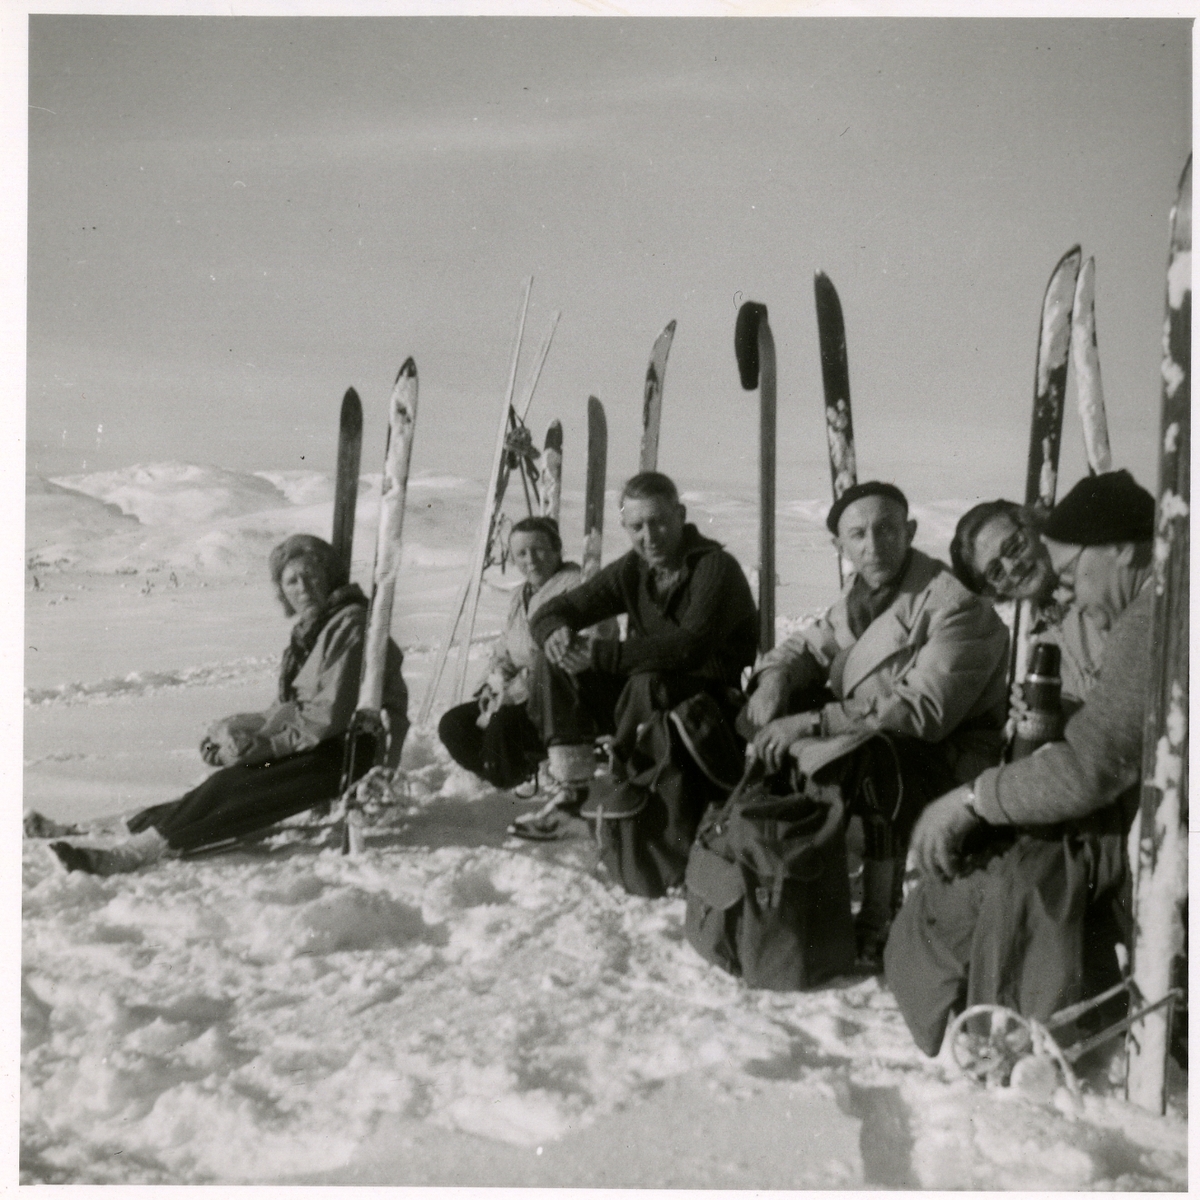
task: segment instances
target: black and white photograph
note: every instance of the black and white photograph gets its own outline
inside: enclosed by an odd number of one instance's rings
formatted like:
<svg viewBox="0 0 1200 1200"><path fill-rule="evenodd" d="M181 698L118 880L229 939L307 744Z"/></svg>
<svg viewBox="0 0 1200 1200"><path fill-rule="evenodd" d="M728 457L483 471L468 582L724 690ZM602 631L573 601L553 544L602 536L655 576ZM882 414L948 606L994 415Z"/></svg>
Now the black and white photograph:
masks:
<svg viewBox="0 0 1200 1200"><path fill-rule="evenodd" d="M1193 5L965 7L729 2L323 5L146 3L3 12L8 496L6 776L21 802L5 904L12 934L10 1084L20 1149L9 1183L766 1190L1186 1191L1192 60Z"/></svg>

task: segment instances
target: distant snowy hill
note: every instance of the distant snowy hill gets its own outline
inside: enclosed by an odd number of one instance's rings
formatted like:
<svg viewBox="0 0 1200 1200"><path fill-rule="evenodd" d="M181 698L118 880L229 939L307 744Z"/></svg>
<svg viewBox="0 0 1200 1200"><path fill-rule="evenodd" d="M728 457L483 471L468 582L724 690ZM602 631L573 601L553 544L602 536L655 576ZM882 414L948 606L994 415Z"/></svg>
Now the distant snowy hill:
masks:
<svg viewBox="0 0 1200 1200"><path fill-rule="evenodd" d="M332 522L333 480L317 471L243 472L213 466L166 462L48 480L36 475L27 476L26 558L29 569L137 572L168 569L223 574L260 573L269 548L291 533L306 532L327 536ZM479 516L483 488L472 481L441 475L411 481L406 531L405 562L413 566L452 567L465 565ZM380 480L378 473L360 478L355 541L355 561L366 569L373 558Z"/></svg>
<svg viewBox="0 0 1200 1200"><path fill-rule="evenodd" d="M259 574L271 546L294 532L327 535L332 523L333 481L327 474L309 470L243 472L214 466L165 461L49 480L30 475L27 485L27 565L40 571L81 570L105 573L180 570L209 574ZM485 489L480 483L454 476L430 474L411 479L406 516L404 562L410 568L454 569L466 567L477 532ZM781 499L777 515L779 611L797 614L827 605L837 582L825 521L828 499ZM728 547L750 572L757 559L758 507L751 488L742 494L686 490L682 497L699 529ZM914 507L918 547L946 560L953 526L968 502L947 500ZM366 580L373 559L380 475L360 477L354 550L356 578ZM578 558L582 539L582 496L566 487L561 520L566 556ZM606 494L605 559L610 560L627 549L618 510L619 480ZM515 483L510 489L505 511L513 521L524 514L524 498Z"/></svg>

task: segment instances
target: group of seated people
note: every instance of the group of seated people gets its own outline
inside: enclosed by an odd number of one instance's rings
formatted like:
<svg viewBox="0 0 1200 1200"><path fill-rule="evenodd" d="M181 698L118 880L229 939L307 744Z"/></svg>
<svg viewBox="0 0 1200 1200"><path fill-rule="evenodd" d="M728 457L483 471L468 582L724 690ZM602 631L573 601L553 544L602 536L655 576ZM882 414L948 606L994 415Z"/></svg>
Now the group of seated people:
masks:
<svg viewBox="0 0 1200 1200"><path fill-rule="evenodd" d="M913 547L916 526L903 493L889 482L857 483L833 504L826 523L852 578L832 608L756 661L758 620L753 594L737 559L690 524L673 482L649 471L630 478L621 495L621 521L632 548L588 579L565 561L556 524L534 516L513 525L509 549L523 579L476 697L444 714L438 732L455 761L499 787L536 792L541 768L552 799L529 829L538 836L548 811L577 812L596 773L598 743L616 764L630 756L647 721L701 695L734 740L768 769L839 786L848 814L862 821L864 862L856 934L862 963L881 967L919 1046L936 1054L949 1018L965 1003L996 1002L1043 1019L1116 971L1115 944L1128 935L1126 844L1141 766L1142 725L1152 661L1148 627L1154 500L1123 471L1085 479L1042 521L1004 500L975 506L958 522L947 565ZM54 842L54 851L67 868L107 874L264 826L334 796L361 663L366 598L339 573L326 542L300 536L273 551L271 572L286 612L300 616L284 659L278 702L264 714L231 717L210 728L201 751L220 770L182 799L147 810L130 821L131 840L111 850ZM994 601L1030 601L1036 638L1060 646L1068 721L1063 739L1018 762L1002 762L1009 711L1009 636ZM396 763L408 723L399 649L388 666L389 762ZM906 859L920 875L916 887L903 896Z"/></svg>

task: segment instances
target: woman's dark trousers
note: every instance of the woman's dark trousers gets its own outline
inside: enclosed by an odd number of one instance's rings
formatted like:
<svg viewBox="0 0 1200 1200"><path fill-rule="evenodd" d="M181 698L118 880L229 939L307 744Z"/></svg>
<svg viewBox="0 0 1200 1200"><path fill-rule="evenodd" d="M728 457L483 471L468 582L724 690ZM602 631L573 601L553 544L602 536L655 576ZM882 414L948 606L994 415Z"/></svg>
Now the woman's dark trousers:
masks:
<svg viewBox="0 0 1200 1200"><path fill-rule="evenodd" d="M174 850L187 851L257 832L339 795L346 739L343 735L319 743L316 747L260 765L222 767L181 799L143 810L127 823L134 834L153 825ZM374 738L361 734L356 745L354 780L365 774L375 760Z"/></svg>
<svg viewBox="0 0 1200 1200"><path fill-rule="evenodd" d="M480 713L478 701L473 700L448 710L441 719L438 730L440 739L456 762L499 788L511 788L528 779L546 756L540 736L529 718L523 705L505 705L494 711L486 727L478 728L477 721Z"/></svg>

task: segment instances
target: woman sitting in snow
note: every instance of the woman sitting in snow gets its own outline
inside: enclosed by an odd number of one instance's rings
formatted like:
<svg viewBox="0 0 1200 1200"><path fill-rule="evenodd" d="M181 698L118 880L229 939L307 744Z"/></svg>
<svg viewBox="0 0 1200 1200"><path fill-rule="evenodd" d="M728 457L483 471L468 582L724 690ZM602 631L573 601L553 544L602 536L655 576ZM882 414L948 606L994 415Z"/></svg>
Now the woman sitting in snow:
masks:
<svg viewBox="0 0 1200 1200"><path fill-rule="evenodd" d="M236 714L211 724L199 747L206 763L222 768L180 799L144 810L127 821L130 839L110 848L79 846L60 840L50 848L67 869L105 875L133 870L173 852L178 853L250 834L338 796L346 732L356 707L365 638L367 600L358 585L350 584L330 545L317 537L297 533L273 549L269 558L270 574L286 616L297 616L281 665L278 700L264 712ZM396 765L409 724L401 651L389 641L383 707L389 734L387 765ZM374 760L374 738L363 734L355 756L362 774Z"/></svg>
<svg viewBox="0 0 1200 1200"><path fill-rule="evenodd" d="M556 523L551 518L530 516L512 525L508 552L526 582L514 594L503 630L495 644L484 682L473 700L446 711L439 724L439 737L456 762L499 788L510 788L536 779L537 764L547 757L539 731L527 714L531 666L538 648L530 632L530 619L547 601L580 585L582 571L577 564L563 561L561 540ZM615 637L615 627L603 633Z"/></svg>

